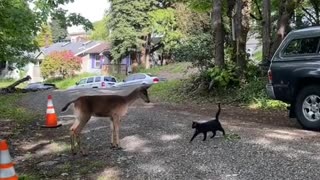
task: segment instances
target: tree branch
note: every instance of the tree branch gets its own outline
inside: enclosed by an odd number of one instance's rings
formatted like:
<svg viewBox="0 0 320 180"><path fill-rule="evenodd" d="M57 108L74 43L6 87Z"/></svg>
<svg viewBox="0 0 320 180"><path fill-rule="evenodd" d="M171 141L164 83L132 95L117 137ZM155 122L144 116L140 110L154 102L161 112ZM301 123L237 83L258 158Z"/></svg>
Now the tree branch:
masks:
<svg viewBox="0 0 320 180"><path fill-rule="evenodd" d="M262 17L262 13L259 5L257 0L254 0L254 3L257 7L260 18L258 18L252 14L250 12L250 16L255 19L258 20L262 20L263 18Z"/></svg>
<svg viewBox="0 0 320 180"><path fill-rule="evenodd" d="M150 51L150 53L152 53L159 49L163 47L165 45L163 43L159 43L154 46L153 47Z"/></svg>
<svg viewBox="0 0 320 180"><path fill-rule="evenodd" d="M254 15L255 14L250 13L250 17L256 20L261 21L262 19L262 17L259 18Z"/></svg>
<svg viewBox="0 0 320 180"><path fill-rule="evenodd" d="M316 18L306 9L303 7L302 6L302 10L307 14L309 14L307 15L311 17L309 18L307 19L312 20L310 18L311 18L316 22L317 22ZM311 20L311 22L312 22L312 21Z"/></svg>

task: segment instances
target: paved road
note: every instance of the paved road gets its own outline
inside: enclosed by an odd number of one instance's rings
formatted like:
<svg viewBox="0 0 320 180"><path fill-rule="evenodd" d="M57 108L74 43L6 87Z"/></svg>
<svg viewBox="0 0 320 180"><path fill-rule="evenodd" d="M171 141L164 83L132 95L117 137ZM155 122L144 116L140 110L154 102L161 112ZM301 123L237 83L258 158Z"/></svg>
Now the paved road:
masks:
<svg viewBox="0 0 320 180"><path fill-rule="evenodd" d="M284 112L271 116L267 113L245 110L238 108L223 107L221 115L221 121L227 133L234 133L240 136L241 140L226 141L220 133L213 139L208 138L204 143L200 134L191 144L189 141L193 133L191 126L192 120L203 120L211 118L208 114L215 114L215 106L211 111L204 109L194 110L156 104L138 104L132 107L123 121L120 134L123 151L113 151L109 149L110 137L109 121L102 119L92 118L82 133L88 146L90 153L88 157L72 157L68 155L46 157L45 160L58 160L54 167L70 163L71 168L63 170L54 176L46 176L50 179L78 179L103 179L103 177L112 177L116 179L210 179L232 180L287 179L293 180L298 179L320 179L320 152L319 133L301 130L293 123L289 123ZM66 117L61 120L65 125L57 131L60 135L43 136L45 140L68 141L62 138L61 134L67 135L71 118ZM39 171L45 171L45 169L38 168ZM39 148L38 152L44 150ZM46 172L51 171L49 167ZM29 162L30 166L35 165Z"/></svg>

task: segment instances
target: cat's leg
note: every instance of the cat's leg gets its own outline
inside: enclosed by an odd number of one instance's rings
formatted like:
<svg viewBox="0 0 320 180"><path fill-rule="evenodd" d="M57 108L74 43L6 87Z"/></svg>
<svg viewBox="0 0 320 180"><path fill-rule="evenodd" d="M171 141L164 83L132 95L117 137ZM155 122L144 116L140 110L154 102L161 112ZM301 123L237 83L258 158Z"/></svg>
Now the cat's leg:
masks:
<svg viewBox="0 0 320 180"><path fill-rule="evenodd" d="M213 135L209 138L214 138L216 134L216 131L214 130L212 131Z"/></svg>
<svg viewBox="0 0 320 180"><path fill-rule="evenodd" d="M221 126L220 130L223 134L225 137L225 132L223 128Z"/></svg>
<svg viewBox="0 0 320 180"><path fill-rule="evenodd" d="M207 137L207 132L202 133L204 134L203 142L204 141L205 141Z"/></svg>
<svg viewBox="0 0 320 180"><path fill-rule="evenodd" d="M190 144L193 140L199 133L198 131L197 131L196 130L193 136L190 141Z"/></svg>

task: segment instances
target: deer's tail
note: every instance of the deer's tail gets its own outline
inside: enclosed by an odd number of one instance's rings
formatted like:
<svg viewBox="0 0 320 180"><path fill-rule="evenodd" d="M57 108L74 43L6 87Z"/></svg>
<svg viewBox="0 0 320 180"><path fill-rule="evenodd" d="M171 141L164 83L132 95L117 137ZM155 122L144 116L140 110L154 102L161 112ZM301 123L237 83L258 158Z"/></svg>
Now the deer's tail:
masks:
<svg viewBox="0 0 320 180"><path fill-rule="evenodd" d="M72 101L68 103L61 109L61 112L65 112L72 103L74 103L74 101Z"/></svg>

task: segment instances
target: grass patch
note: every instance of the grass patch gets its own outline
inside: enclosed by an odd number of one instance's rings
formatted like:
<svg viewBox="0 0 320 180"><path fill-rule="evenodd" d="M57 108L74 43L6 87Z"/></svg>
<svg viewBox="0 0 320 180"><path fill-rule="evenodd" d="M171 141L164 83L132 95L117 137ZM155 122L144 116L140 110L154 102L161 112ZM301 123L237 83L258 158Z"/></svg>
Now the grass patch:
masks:
<svg viewBox="0 0 320 180"><path fill-rule="evenodd" d="M184 73L191 64L191 63L186 62L183 62L179 63L174 63L162 66L157 66L153 68L149 69L144 69L140 68L139 71L139 72L144 73L148 73L152 74L157 75L162 72L173 73Z"/></svg>
<svg viewBox="0 0 320 180"><path fill-rule="evenodd" d="M23 94L12 94L8 95L4 95L0 96L0 119L4 119L4 120L8 119L9 120L13 120L19 124L20 125L24 125L28 124L36 119L37 117L38 116L33 113L28 111L22 107L19 107L18 104L18 100L22 98Z"/></svg>
<svg viewBox="0 0 320 180"><path fill-rule="evenodd" d="M9 79L0 79L0 88L4 88L10 85L16 81L17 80ZM19 88L22 88L26 87L27 83L28 82L23 82L25 83L22 83L15 87Z"/></svg>
<svg viewBox="0 0 320 180"><path fill-rule="evenodd" d="M57 88L62 89L66 89L72 86L75 86L75 83L80 81L83 77L84 78L92 76L96 76L96 74L88 73L83 73L85 74L80 74L80 75L69 78L64 79L60 78L49 79L45 81L47 82L45 83L51 83L55 84Z"/></svg>
<svg viewBox="0 0 320 180"><path fill-rule="evenodd" d="M17 179L22 180L40 180L41 178L39 176L35 175L22 174L21 176L19 173L19 178Z"/></svg>
<svg viewBox="0 0 320 180"><path fill-rule="evenodd" d="M228 133L230 134L226 134L224 137L225 140L228 141L240 140L241 138L238 134L232 133Z"/></svg>
<svg viewBox="0 0 320 180"><path fill-rule="evenodd" d="M184 98L182 95L176 92L179 87L181 87L183 82L179 80L173 80L171 81L161 82L152 86L149 90L150 96L151 98L157 100L155 101L160 101L176 103L183 102Z"/></svg>
<svg viewBox="0 0 320 180"><path fill-rule="evenodd" d="M190 87L192 84L191 82L187 81L176 80L163 82L152 86L149 91L150 93L150 97L157 101L173 103L177 103L184 104L182 103L205 104L210 104L214 102L220 102L226 104L240 105L243 106L256 109L275 109L286 110L287 104L280 101L270 99L267 95L266 92L265 86L267 82L265 79L256 79L244 84L239 88L234 88L216 91L210 92L198 92L190 90L186 90L186 87Z"/></svg>

